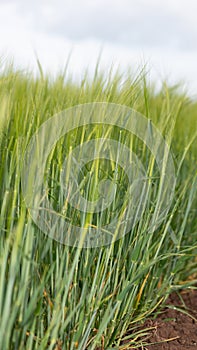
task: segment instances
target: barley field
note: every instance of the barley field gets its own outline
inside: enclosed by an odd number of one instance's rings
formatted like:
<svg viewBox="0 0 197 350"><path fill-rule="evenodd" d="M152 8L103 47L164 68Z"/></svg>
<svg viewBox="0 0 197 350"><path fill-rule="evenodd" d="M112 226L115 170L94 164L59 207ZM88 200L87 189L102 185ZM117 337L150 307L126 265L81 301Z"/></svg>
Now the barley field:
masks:
<svg viewBox="0 0 197 350"><path fill-rule="evenodd" d="M125 338L133 348L140 348L142 336L149 330L139 331L138 327L145 319L159 310L171 292L195 285L197 281L197 194L197 102L193 100L177 86L167 86L164 81L162 88L158 91L148 83L148 78L143 69L140 74L136 75L106 72L100 74L96 69L94 77L90 79L85 74L81 81L76 82L64 72L58 74L55 78L44 74L40 66L40 74L37 78L28 71L16 71L9 65L0 71L0 261L0 350L14 350L53 349L60 350L127 349L121 344ZM48 199L55 211L60 212L66 201L61 190L61 177L64 160L70 149L96 138L111 138L122 142L137 155L146 169L152 182L148 184L148 198L140 220L130 230L109 245L87 247L64 244L44 233L36 224L25 201L22 185L25 152L33 136L39 128L53 116L74 106L97 102L126 106L144 115L159 131L170 148L174 165L176 182L170 207L162 221L153 230L149 223L153 208L157 203L152 198L159 190L158 173L151 152L139 138L125 130L118 130L117 126L97 124L75 128L57 142L47 159L45 176L48 192ZM102 213L83 212L67 204L61 214L68 223L86 227L97 227L110 222L115 216L116 211L124 208L124 195L129 181L122 168L115 161L94 159L84 165L83 178L83 195L90 201L99 197L97 189L99 181L110 179L116 179L116 193L111 205ZM89 172L93 174L90 181Z"/></svg>

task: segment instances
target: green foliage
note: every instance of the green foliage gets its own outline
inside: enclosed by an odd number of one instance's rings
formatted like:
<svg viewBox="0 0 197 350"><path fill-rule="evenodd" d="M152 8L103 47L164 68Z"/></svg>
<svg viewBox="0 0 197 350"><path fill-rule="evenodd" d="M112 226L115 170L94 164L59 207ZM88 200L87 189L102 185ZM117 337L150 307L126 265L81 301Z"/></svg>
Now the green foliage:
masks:
<svg viewBox="0 0 197 350"><path fill-rule="evenodd" d="M120 74L96 74L92 81L85 76L79 84L61 74L53 80L49 77L34 78L30 73L15 72L9 67L0 73L0 181L1 185L0 200L0 349L57 349L75 349L118 348L128 329L132 329L131 344L136 347L139 342L139 333L136 329L136 325L153 312L166 298L171 291L195 283L196 270L197 236L197 199L196 192L197 176L196 169L197 147L197 104L179 92L177 88L167 88L164 83L162 90L156 93L152 87L146 85L146 80L143 72L135 79L129 75L125 81ZM56 113L74 105L97 101L103 101L126 105L142 113L152 120L170 145L176 166L177 183L174 200L168 216L155 232L149 233L146 223L150 214L148 207L143 217L132 231L111 246L91 249L80 249L64 246L45 236L32 221L25 207L21 189L21 172L24 153L31 137L41 124ZM98 127L75 130L57 144L49 161L48 174L49 196L55 208L59 209L62 200L60 192L60 176L62 164L69 148L101 134L102 130ZM126 145L134 148L145 164L151 162L151 157L145 146L126 133L122 136ZM90 187L89 196L98 196L94 191L96 182L106 176L105 171L113 177L115 164L101 163L101 167ZM119 194L113 207L120 205L127 181L123 173L119 170ZM75 222L80 223L81 216L69 207L65 215ZM91 169L98 169L95 161L88 165L85 174ZM93 216L82 218L95 225L97 219ZM114 128L110 133L113 138L118 139L118 131ZM107 213L105 218L100 219L111 220Z"/></svg>

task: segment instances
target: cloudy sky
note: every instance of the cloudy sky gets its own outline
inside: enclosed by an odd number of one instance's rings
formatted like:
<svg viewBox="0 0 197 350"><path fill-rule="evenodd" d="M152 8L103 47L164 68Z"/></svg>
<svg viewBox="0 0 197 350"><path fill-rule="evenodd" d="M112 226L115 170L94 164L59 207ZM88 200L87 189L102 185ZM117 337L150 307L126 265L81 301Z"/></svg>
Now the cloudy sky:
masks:
<svg viewBox="0 0 197 350"><path fill-rule="evenodd" d="M124 71L129 66L135 70L143 63L147 63L151 71L151 77L160 83L164 79L172 83L183 80L191 95L197 95L197 22L196 18L197 0L81 0L36 0L32 1L24 0L0 0L0 56L4 58L14 58L15 64L23 68L28 67L36 71L36 54L45 70L54 73L64 66L70 53L69 71L76 77L81 77L88 66L90 73L94 68L98 57L101 52L101 66L106 68L111 65L118 66Z"/></svg>

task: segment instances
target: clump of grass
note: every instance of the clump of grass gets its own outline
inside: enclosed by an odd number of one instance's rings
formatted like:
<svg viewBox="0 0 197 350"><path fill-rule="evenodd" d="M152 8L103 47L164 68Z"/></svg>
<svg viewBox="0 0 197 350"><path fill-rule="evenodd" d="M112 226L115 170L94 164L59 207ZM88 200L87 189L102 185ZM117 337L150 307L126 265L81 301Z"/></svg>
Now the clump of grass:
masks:
<svg viewBox="0 0 197 350"><path fill-rule="evenodd" d="M136 325L150 315L166 298L171 291L191 285L196 282L196 241L197 237L196 192L196 169L195 164L197 153L196 141L197 105L174 89L165 87L158 93L146 85L143 75L134 79L129 76L124 83L120 74L108 76L96 74L92 81L85 79L78 83L67 80L60 74L54 81L47 76L39 78L7 68L0 74L0 157L1 161L0 176L1 189L0 194L0 228L1 232L0 249L0 348L6 349L95 349L100 346L103 350L113 346L119 346L128 329L132 329L130 343L137 348L139 336ZM110 102L126 105L142 113L152 120L170 145L176 167L177 184L173 202L168 215L165 220L154 232L150 232L146 224L150 211L145 211L143 218L129 233L110 246L87 249L64 246L44 235L33 222L25 205L21 189L21 177L23 156L31 137L41 124L51 116L71 106L95 101ZM58 143L50 158L46 175L49 188L49 196L56 210L61 207L60 173L64 158L69 149L101 133L99 126L87 129L80 128L71 132L66 139ZM151 155L143 144L125 132L123 139L128 146L132 146L144 163L148 164L151 159ZM99 177L114 176L114 163L101 162L97 165L94 160L84 171L87 177L90 169L100 167L96 181ZM114 208L120 203L127 181L121 168L118 177L119 193ZM65 214L72 220L81 220L79 213L69 208ZM96 224L98 218L92 215L84 219L91 224ZM116 129L111 131L111 136L118 139L119 135ZM88 195L93 196L94 182ZM111 218L106 215L105 220Z"/></svg>

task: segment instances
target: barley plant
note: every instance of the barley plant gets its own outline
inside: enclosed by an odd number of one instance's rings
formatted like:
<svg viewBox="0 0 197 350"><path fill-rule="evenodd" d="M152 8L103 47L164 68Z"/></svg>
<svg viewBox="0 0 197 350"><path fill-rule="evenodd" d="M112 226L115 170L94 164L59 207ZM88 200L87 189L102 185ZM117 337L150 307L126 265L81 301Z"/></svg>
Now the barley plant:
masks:
<svg viewBox="0 0 197 350"><path fill-rule="evenodd" d="M0 233L0 349L5 350L57 349L56 350L114 349L139 348L149 329L139 331L138 327L147 317L151 316L162 307L170 292L195 285L197 266L196 256L197 250L197 198L196 194L197 182L196 162L197 156L197 103L182 92L179 86L168 87L164 82L159 92L148 81L148 77L143 69L139 74L113 72L99 73L96 68L94 78L89 78L86 72L81 80L76 82L65 72L59 74L54 78L43 74L40 66L40 77L35 77L29 72L17 71L9 64L0 69ZM159 191L157 168L150 150L146 146L138 137L128 132L109 125L95 125L81 126L72 130L58 141L48 157L45 172L45 180L48 191L48 198L53 208L70 224L96 227L110 222L117 213L123 211L125 194L128 183L128 179L123 169L114 161L107 159L93 159L83 166L83 175L77 179L85 199L92 200L99 197L98 183L104 180L113 179L116 184L117 191L110 207L101 213L83 212L69 205L61 189L63 163L70 149L96 138L112 138L118 142L123 143L136 154L146 168L151 179L148 183L146 205L140 219L131 230L109 245L85 248L81 246L71 246L63 244L43 233L33 220L30 210L26 205L22 190L22 173L24 169L24 157L31 138L41 125L54 115L73 106L97 102L113 103L129 107L144 115L150 123L154 124L169 145L175 167L176 185L170 208L164 219L155 230L150 228L150 216L152 215L153 195ZM126 339L128 345L122 345Z"/></svg>

